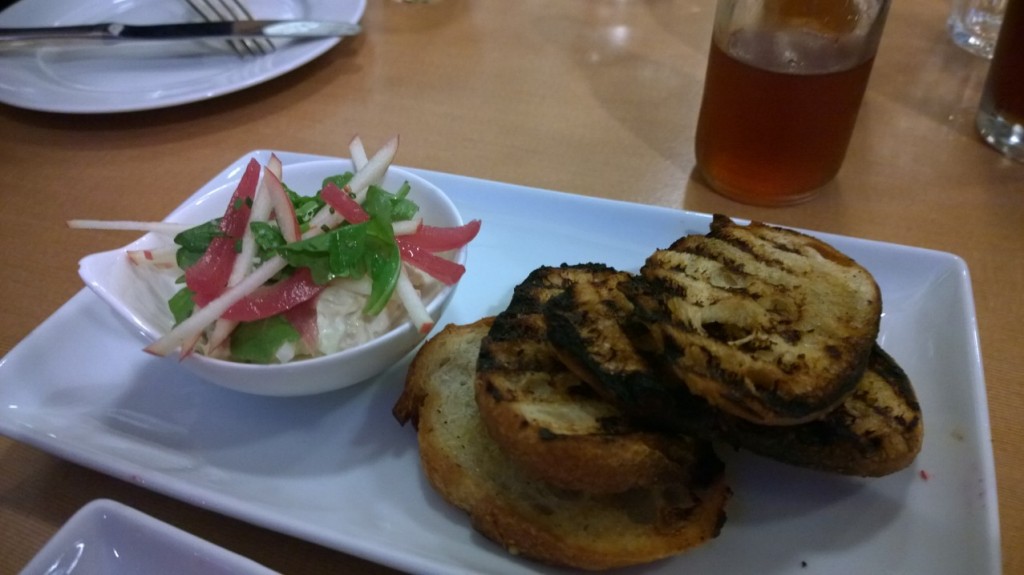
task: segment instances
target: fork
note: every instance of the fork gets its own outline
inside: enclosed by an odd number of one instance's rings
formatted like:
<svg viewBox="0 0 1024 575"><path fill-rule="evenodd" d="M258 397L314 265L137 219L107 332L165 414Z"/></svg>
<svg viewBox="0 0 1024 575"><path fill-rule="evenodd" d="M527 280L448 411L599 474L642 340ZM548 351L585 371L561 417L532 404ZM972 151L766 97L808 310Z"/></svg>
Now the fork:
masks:
<svg viewBox="0 0 1024 575"><path fill-rule="evenodd" d="M186 0L190 7L204 19L209 22L241 20L253 20L252 15L242 2L242 0ZM226 41L229 45L240 57L264 55L275 51L276 47L270 39L238 39Z"/></svg>

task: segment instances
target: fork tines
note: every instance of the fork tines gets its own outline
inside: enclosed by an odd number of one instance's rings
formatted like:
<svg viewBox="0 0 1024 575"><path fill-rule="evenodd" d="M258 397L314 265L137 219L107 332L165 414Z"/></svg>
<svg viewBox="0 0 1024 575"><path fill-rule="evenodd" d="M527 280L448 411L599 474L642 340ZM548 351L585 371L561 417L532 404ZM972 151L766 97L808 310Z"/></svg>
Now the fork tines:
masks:
<svg viewBox="0 0 1024 575"><path fill-rule="evenodd" d="M211 22L228 21L253 20L253 16L241 0L186 0L190 7L205 20ZM248 55L256 56L268 54L276 49L272 41L265 39L243 39L227 40L228 45L240 56L244 57Z"/></svg>

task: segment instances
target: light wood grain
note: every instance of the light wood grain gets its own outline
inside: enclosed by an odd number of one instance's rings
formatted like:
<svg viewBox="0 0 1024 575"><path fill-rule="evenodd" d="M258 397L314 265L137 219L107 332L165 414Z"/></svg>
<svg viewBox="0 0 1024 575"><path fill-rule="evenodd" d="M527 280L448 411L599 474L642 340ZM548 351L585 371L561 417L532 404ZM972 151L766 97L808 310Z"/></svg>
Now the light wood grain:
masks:
<svg viewBox="0 0 1024 575"><path fill-rule="evenodd" d="M73 217L161 218L233 159L256 147L345 156L347 139L359 133L371 147L401 133L400 164L550 189L735 216L957 253L967 261L973 278L998 476L1004 571L1024 573L1024 356L1019 350L1024 314L1024 165L1012 163L978 141L972 124L987 63L953 46L945 33L946 1L902 0L894 3L847 161L838 178L813 202L779 210L736 205L714 194L693 177L693 138L706 60L712 1L521 0L516 2L447 0L421 6L371 0L363 22L365 32L297 71L240 93L176 108L131 114L84 116L36 113L0 105L0 312L0 353L5 353L82 287L76 271L80 256L122 244L123 236L115 233L69 233L62 222ZM16 572L77 509L96 497L112 497L282 572L388 572L385 568L196 508L64 461L0 437L0 573Z"/></svg>

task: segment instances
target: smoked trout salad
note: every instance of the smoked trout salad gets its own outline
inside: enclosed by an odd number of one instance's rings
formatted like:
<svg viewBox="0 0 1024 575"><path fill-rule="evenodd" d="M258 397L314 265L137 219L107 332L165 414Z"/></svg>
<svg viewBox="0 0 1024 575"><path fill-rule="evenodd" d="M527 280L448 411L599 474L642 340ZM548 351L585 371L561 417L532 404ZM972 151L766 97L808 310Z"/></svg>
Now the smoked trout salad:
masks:
<svg viewBox="0 0 1024 575"><path fill-rule="evenodd" d="M411 188L407 182L395 191L378 186L399 148L395 137L369 159L358 136L348 145L355 171L326 177L314 196L302 196L282 183L282 162L273 154L265 166L251 158L221 217L193 226L161 222L70 220L68 226L74 228L147 231L173 235L174 245L164 249L128 250L130 263L173 272L180 287L167 303L175 326L145 349L161 357L179 349L182 357L194 353L237 362L268 364L321 356L350 348L382 335L402 321L410 320L423 335L433 327L423 296L459 282L465 267L443 256L464 246L476 236L482 223L477 219L459 227L435 227L423 223L418 205L407 197Z"/></svg>

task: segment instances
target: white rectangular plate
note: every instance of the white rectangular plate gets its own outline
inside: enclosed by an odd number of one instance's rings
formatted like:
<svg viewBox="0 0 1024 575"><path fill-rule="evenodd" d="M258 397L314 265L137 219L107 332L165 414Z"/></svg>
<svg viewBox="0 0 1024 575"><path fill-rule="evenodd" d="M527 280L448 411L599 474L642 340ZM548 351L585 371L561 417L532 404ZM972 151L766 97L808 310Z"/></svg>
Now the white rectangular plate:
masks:
<svg viewBox="0 0 1024 575"><path fill-rule="evenodd" d="M532 573L544 568L508 554L472 531L465 515L439 499L420 472L414 431L396 424L390 410L401 390L408 359L370 383L326 395L297 398L271 398L245 395L218 388L192 377L171 359L155 359L141 351L142 344L95 295L84 289L12 350L0 365L0 432L64 458L200 506L390 566L418 573ZM728 519L718 539L689 553L645 568L650 573L892 573L998 573L1000 569L998 514L988 415L969 274L962 259L945 253L817 233L870 269L881 286L885 308L879 342L900 362L913 381L922 406L926 430L923 450L913 467L881 479L846 478L797 469L741 453L725 453L734 495L727 509ZM515 285L537 266L595 261L634 272L649 254L686 233L705 233L711 217L677 210L589 198L413 169L446 192L467 219L483 219L482 231L469 249L468 271L441 323L468 323L503 309ZM209 182L198 194L227 182L244 157ZM323 158L280 152L286 166Z"/></svg>
<svg viewBox="0 0 1024 575"><path fill-rule="evenodd" d="M61 573L77 575L131 575L143 573L154 575L274 575L272 571L246 558L242 557L127 506L111 500L99 499L91 502L75 513L24 568L20 575L56 574Z"/></svg>

